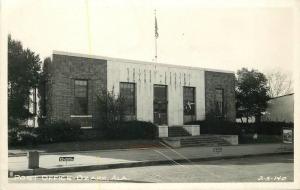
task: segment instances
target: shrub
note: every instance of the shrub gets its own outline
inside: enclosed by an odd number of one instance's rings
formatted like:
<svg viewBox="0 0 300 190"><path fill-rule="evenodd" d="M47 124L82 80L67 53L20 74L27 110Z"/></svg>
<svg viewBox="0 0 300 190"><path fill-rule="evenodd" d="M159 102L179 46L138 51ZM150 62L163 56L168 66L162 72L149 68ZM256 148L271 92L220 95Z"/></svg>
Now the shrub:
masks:
<svg viewBox="0 0 300 190"><path fill-rule="evenodd" d="M119 127L122 122L123 122L124 118L124 98L116 95L113 89L112 91L103 90L101 92L97 97L96 109L98 113L96 114L97 128L106 128L110 127L112 128Z"/></svg>
<svg viewBox="0 0 300 190"><path fill-rule="evenodd" d="M239 136L239 144L247 144L264 143L281 143L282 141L282 137L279 135L267 135L259 134L256 139L253 138L253 134L244 134Z"/></svg>
<svg viewBox="0 0 300 190"><path fill-rule="evenodd" d="M157 137L157 126L150 122L140 121L128 121L126 122L122 122L120 126L118 127L111 127L105 128L104 133L104 138L109 139L153 139Z"/></svg>
<svg viewBox="0 0 300 190"><path fill-rule="evenodd" d="M34 128L31 128L23 126L15 126L15 127L8 130L8 144L11 145L34 145L37 143L37 139L38 135L35 131Z"/></svg>
<svg viewBox="0 0 300 190"><path fill-rule="evenodd" d="M293 128L294 124L293 123L277 122L271 122L249 123L237 123L228 121L216 120L206 120L202 121L194 121L187 124L193 124L200 125L200 134L222 134L227 135L252 134L257 133L263 135L281 135L283 127L284 128Z"/></svg>
<svg viewBox="0 0 300 190"><path fill-rule="evenodd" d="M189 122L188 124L200 125L200 134L214 134L231 135L237 135L241 132L237 124L236 126L236 123L228 121L218 120L205 120L203 121L197 121Z"/></svg>
<svg viewBox="0 0 300 190"><path fill-rule="evenodd" d="M259 123L240 123L239 125L241 129L245 131L245 133L250 134L256 133L260 134L269 135L281 135L282 133L282 129L285 128L293 128L294 126L294 124L293 123L277 122L261 122Z"/></svg>
<svg viewBox="0 0 300 190"><path fill-rule="evenodd" d="M58 121L48 124L46 124L43 126L36 128L38 136L38 141L42 143L57 142L66 142L71 141L78 140L82 132L79 124L64 122L66 121Z"/></svg>

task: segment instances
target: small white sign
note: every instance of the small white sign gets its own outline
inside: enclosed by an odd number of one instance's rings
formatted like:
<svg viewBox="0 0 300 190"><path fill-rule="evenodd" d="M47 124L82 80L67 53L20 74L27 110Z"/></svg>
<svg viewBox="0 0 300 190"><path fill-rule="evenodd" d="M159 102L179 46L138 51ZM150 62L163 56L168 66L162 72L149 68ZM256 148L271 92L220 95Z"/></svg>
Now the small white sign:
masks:
<svg viewBox="0 0 300 190"><path fill-rule="evenodd" d="M59 161L74 161L74 157L59 157Z"/></svg>
<svg viewBox="0 0 300 190"><path fill-rule="evenodd" d="M283 143L293 143L293 129L283 129L282 135L283 141Z"/></svg>

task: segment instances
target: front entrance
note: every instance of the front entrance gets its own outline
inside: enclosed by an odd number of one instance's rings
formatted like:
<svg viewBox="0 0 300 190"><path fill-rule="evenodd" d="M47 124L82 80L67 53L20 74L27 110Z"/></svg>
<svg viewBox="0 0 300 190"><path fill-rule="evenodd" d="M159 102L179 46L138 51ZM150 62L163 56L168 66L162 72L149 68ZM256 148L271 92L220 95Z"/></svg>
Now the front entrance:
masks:
<svg viewBox="0 0 300 190"><path fill-rule="evenodd" d="M167 106L168 108L167 91L167 86L165 85L154 85L154 92L153 109L154 119L154 123L160 125L167 125L168 123L168 114Z"/></svg>

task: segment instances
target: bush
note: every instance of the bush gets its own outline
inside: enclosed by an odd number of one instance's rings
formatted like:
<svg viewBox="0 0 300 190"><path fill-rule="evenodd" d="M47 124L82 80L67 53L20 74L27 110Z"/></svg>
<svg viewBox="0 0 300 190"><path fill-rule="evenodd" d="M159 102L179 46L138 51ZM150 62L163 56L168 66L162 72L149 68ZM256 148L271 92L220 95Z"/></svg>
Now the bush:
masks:
<svg viewBox="0 0 300 190"><path fill-rule="evenodd" d="M277 122L261 122L259 123L239 123L240 128L248 134L255 133L266 135L281 135L282 133L282 129L285 128L293 128L294 126L294 124L293 123Z"/></svg>
<svg viewBox="0 0 300 190"><path fill-rule="evenodd" d="M70 123L63 121L59 121L48 124L46 124L43 126L36 128L38 136L38 141L42 143L63 142L78 140L80 136L82 133L80 126L80 125L74 123Z"/></svg>
<svg viewBox="0 0 300 190"><path fill-rule="evenodd" d="M34 129L35 128L31 128L23 126L15 126L15 127L8 130L8 144L11 145L34 145L37 143L37 139L38 135Z"/></svg>
<svg viewBox="0 0 300 190"><path fill-rule="evenodd" d="M101 128L112 127L112 128L116 127L120 127L120 124L123 122L124 118L124 108L125 110L124 103L124 98L115 94L114 90L110 91L104 90L103 89L99 95L97 95L96 104L96 109L98 113L96 114L96 118L97 128Z"/></svg>
<svg viewBox="0 0 300 190"><path fill-rule="evenodd" d="M257 139L253 139L253 134L244 134L239 136L239 144L248 144L265 143L281 143L282 141L282 137L279 135L267 135L259 134L257 137Z"/></svg>
<svg viewBox="0 0 300 190"><path fill-rule="evenodd" d="M200 125L200 134L217 134L230 135L251 134L258 133L256 134L267 135L281 135L282 133L282 129L285 128L293 128L295 124L291 123L279 122L271 122L249 123L237 123L228 121L216 120L206 120L202 121L194 121L187 124L191 124Z"/></svg>
<svg viewBox="0 0 300 190"><path fill-rule="evenodd" d="M122 122L120 126L118 127L108 127L104 129L104 138L107 139L153 139L157 137L157 126L150 122L138 121L128 121L126 122Z"/></svg>
<svg viewBox="0 0 300 190"><path fill-rule="evenodd" d="M57 121L59 122L54 122L50 124L46 124L37 128L33 128L22 126L13 126L15 127L9 129L8 132L8 141L9 145L35 145L39 143L65 142L78 140L82 132L79 125L62 121Z"/></svg>
<svg viewBox="0 0 300 190"><path fill-rule="evenodd" d="M190 122L187 124L200 125L200 134L214 134L231 135L238 135L240 132L240 130L237 124L233 122L220 120L206 120L202 121L196 121Z"/></svg>

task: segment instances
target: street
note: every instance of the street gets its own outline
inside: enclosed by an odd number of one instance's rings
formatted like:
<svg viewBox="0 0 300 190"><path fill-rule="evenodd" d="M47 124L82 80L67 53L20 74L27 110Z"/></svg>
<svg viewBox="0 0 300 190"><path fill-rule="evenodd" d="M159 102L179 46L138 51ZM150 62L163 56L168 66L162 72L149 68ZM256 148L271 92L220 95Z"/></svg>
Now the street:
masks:
<svg viewBox="0 0 300 190"><path fill-rule="evenodd" d="M26 176L10 178L8 182L18 182L16 183L31 182L49 183L58 182L80 182L84 183L91 182L95 183L100 182L123 182L144 183L148 183L191 182L197 183L204 182L288 182L293 181L294 176L293 171L294 163L293 154L277 154L279 155L261 156L249 157L217 160L193 162L182 164L174 162L169 165L150 166L104 170L84 172L66 173L62 173L50 175L36 176Z"/></svg>

